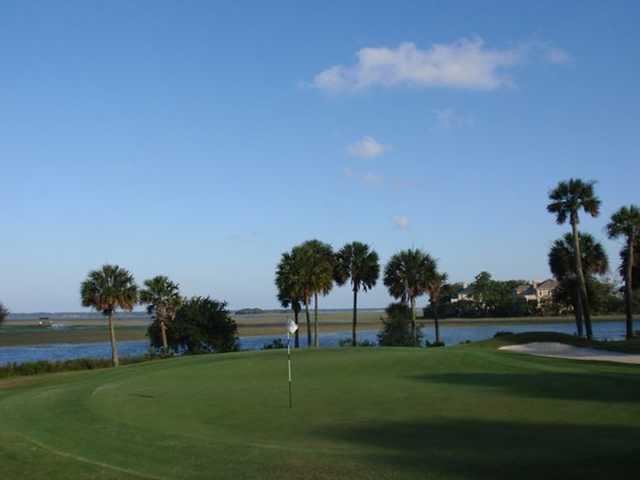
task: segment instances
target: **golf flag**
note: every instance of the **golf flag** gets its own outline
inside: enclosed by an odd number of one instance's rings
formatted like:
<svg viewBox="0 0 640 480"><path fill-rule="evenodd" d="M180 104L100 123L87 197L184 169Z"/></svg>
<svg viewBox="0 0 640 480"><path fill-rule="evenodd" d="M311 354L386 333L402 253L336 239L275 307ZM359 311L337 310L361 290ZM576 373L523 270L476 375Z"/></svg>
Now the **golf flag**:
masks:
<svg viewBox="0 0 640 480"><path fill-rule="evenodd" d="M287 326L287 330L289 335L293 335L298 329L298 325L291 319L288 319Z"/></svg>

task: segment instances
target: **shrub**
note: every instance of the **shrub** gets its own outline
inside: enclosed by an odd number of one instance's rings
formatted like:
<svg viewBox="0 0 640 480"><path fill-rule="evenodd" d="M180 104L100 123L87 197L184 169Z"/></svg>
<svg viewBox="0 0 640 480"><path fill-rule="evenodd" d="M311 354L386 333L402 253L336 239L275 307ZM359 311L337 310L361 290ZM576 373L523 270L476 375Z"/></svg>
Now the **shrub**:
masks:
<svg viewBox="0 0 640 480"><path fill-rule="evenodd" d="M226 307L226 302L217 301L207 297L194 297L185 301L177 310L175 318L167 327L166 333L169 347L176 352L187 353L203 353L236 351L238 347L238 328ZM161 347L158 333L155 329L160 328L154 323L149 328L149 335L152 345L157 348Z"/></svg>
<svg viewBox="0 0 640 480"><path fill-rule="evenodd" d="M513 332L507 331L499 331L494 334L494 338L496 338L513 335Z"/></svg>
<svg viewBox="0 0 640 480"><path fill-rule="evenodd" d="M263 347L264 350L277 349L282 349L286 348L286 344L283 342L281 338L276 338L270 343L264 344Z"/></svg>
<svg viewBox="0 0 640 480"><path fill-rule="evenodd" d="M425 343L425 347L444 347L445 345L445 343L441 341L439 342L429 342L428 339Z"/></svg>
<svg viewBox="0 0 640 480"><path fill-rule="evenodd" d="M414 339L411 330L411 309L407 306L401 303L392 303L385 310L387 317L381 319L383 323L383 327L378 334L378 342L380 346L422 346L422 333L420 327L416 325L416 334Z"/></svg>
<svg viewBox="0 0 640 480"><path fill-rule="evenodd" d="M20 363L10 363L4 366L0 366L0 378L6 378L18 376L28 376L49 373L55 373L69 371L91 370L102 368L108 368L112 366L111 359L103 359L82 358L78 359L59 361L39 361ZM121 360L121 364L132 364L147 361L158 357L150 355L135 357L126 357Z"/></svg>
<svg viewBox="0 0 640 480"><path fill-rule="evenodd" d="M167 358L174 357L177 353L170 348L165 349L164 347L158 347L150 346L148 350L147 356L151 358Z"/></svg>
<svg viewBox="0 0 640 480"><path fill-rule="evenodd" d="M358 348L359 347L375 347L377 344L374 342L368 340L364 340L357 343ZM345 339L341 339L337 344L341 347L351 347L352 345L352 341L349 337Z"/></svg>

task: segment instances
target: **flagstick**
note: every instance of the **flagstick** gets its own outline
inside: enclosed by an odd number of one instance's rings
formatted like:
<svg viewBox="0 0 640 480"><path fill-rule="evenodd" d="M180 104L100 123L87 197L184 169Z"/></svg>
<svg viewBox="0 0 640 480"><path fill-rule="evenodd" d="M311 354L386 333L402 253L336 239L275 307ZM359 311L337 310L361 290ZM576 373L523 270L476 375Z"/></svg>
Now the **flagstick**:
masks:
<svg viewBox="0 0 640 480"><path fill-rule="evenodd" d="M292 387L291 364L290 347L291 341L291 335L289 332L288 335L287 351L288 361L288 378L289 400L289 408L292 408Z"/></svg>
<svg viewBox="0 0 640 480"><path fill-rule="evenodd" d="M289 318L287 321L287 349L288 371L288 382L289 404L289 408L292 409L292 380L291 357L291 339L292 335L297 331L298 325Z"/></svg>

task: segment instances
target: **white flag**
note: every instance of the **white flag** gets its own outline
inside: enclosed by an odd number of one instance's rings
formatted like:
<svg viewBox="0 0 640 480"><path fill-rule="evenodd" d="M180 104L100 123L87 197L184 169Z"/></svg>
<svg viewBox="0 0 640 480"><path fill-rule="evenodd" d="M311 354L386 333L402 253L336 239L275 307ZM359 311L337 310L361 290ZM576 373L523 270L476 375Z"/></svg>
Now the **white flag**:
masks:
<svg viewBox="0 0 640 480"><path fill-rule="evenodd" d="M287 330L290 335L292 335L298 330L298 326L292 319L288 319L287 324Z"/></svg>

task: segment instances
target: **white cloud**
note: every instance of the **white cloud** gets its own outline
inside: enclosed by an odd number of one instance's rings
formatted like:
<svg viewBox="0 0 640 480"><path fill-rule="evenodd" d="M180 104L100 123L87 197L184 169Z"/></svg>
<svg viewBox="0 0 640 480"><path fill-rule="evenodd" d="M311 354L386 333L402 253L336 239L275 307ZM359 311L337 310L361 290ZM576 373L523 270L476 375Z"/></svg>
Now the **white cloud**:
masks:
<svg viewBox="0 0 640 480"><path fill-rule="evenodd" d="M346 151L352 156L364 158L371 158L379 156L390 150L392 146L381 144L372 137L366 136L360 140L348 146Z"/></svg>
<svg viewBox="0 0 640 480"><path fill-rule="evenodd" d="M439 127L450 129L449 128L472 126L474 122L470 116L457 112L454 108L435 109L436 121Z"/></svg>
<svg viewBox="0 0 640 480"><path fill-rule="evenodd" d="M312 85L323 90L333 91L358 90L373 86L382 86L411 85L423 87L446 87L490 90L511 84L510 78L504 74L503 70L516 64L521 60L522 53L519 48L499 50L487 48L481 38L469 39L464 38L449 44L433 44L429 49L421 50L413 43L402 43L397 48L379 47L363 48L357 52L358 63L351 66L335 65L321 72L314 77Z"/></svg>
<svg viewBox="0 0 640 480"><path fill-rule="evenodd" d="M540 60L540 57L553 64L565 64L573 61L571 55L566 51L543 42L529 42L521 43L511 48L499 49L488 48L482 39L477 37L472 39L464 38L448 44L434 44L425 49L418 48L414 43L406 42L396 47L367 47L356 52L357 62L350 66L340 65L332 66L315 75L311 83L313 87L332 92L356 91L375 86L390 87L402 85L421 87L443 87L478 90L490 90L513 85L512 78L505 72L530 58Z"/></svg>
<svg viewBox="0 0 640 480"><path fill-rule="evenodd" d="M394 224L400 229L402 230L406 230L409 226L409 221L408 217L404 216L394 216L393 219Z"/></svg>

